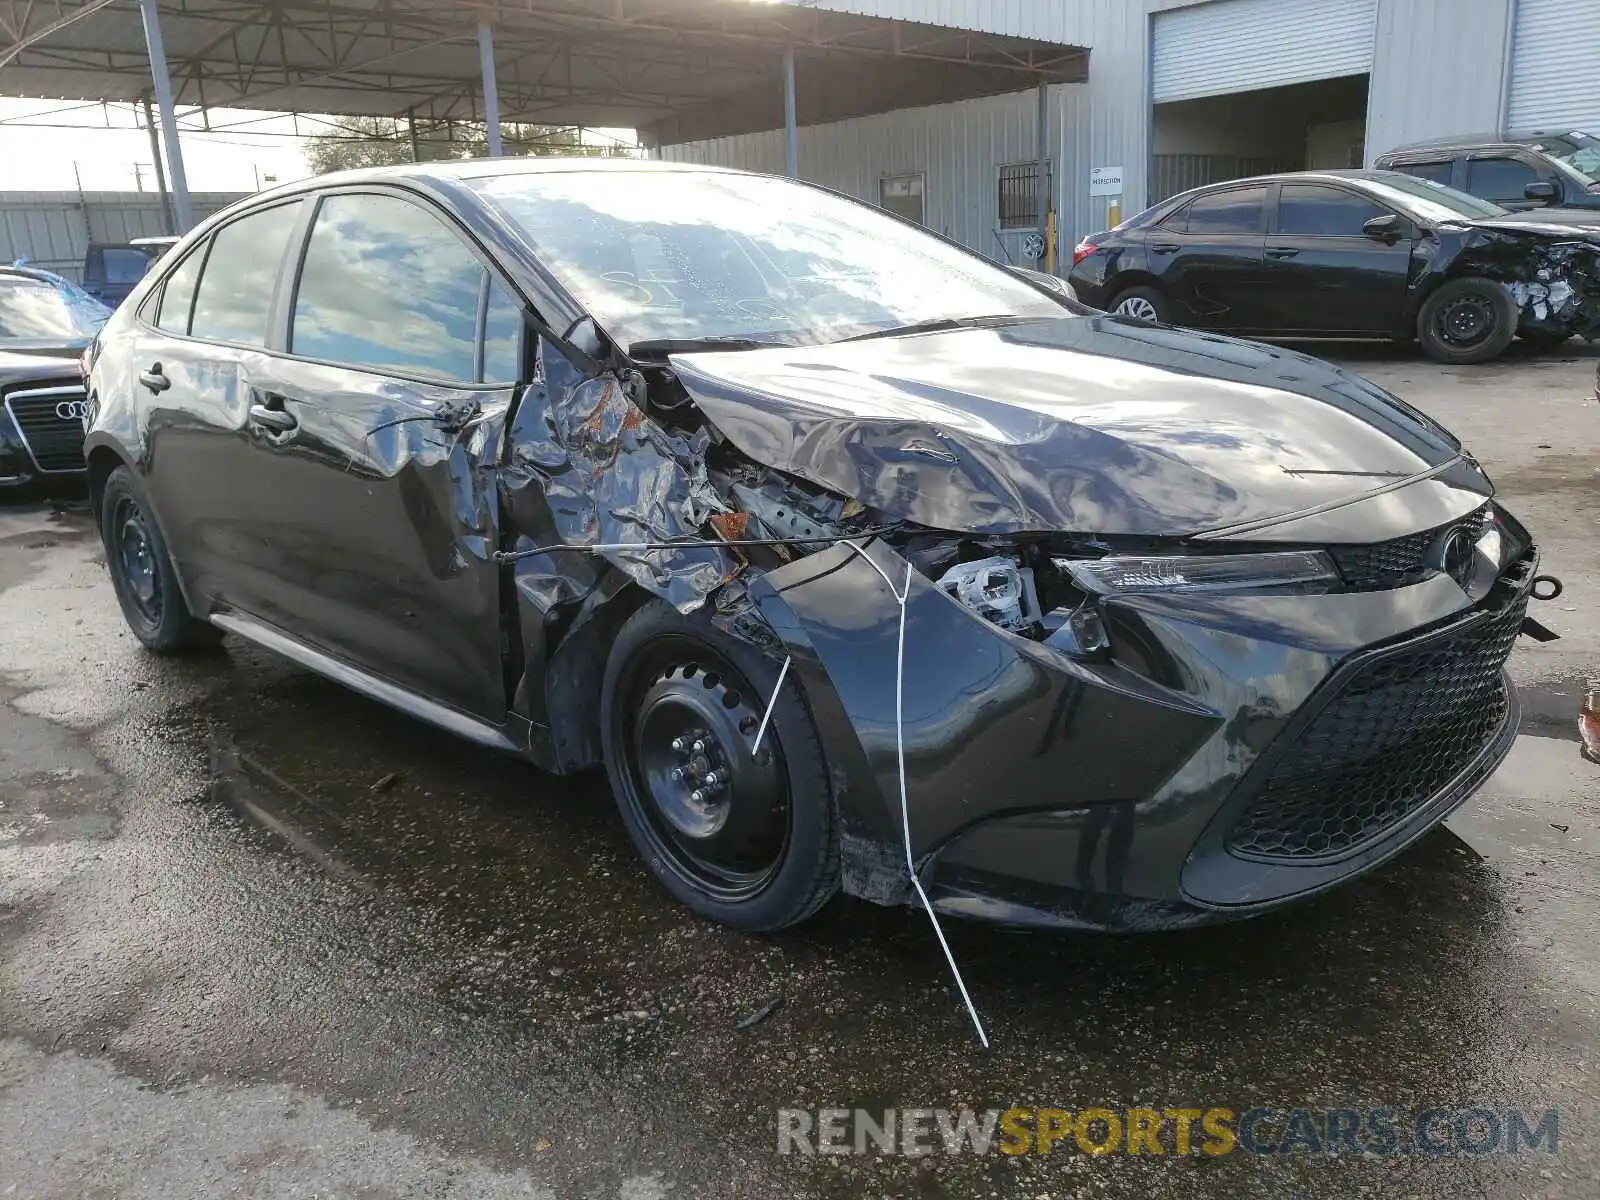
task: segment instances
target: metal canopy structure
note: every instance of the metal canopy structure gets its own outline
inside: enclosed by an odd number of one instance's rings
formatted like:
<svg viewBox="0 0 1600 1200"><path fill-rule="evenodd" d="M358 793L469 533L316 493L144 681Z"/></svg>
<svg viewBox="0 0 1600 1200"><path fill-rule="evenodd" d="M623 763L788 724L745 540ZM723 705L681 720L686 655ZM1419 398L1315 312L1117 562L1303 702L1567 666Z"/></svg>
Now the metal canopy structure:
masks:
<svg viewBox="0 0 1600 1200"><path fill-rule="evenodd" d="M1086 77L1087 50L762 0L439 0L156 0L175 104L337 114L477 120L485 119L479 25L491 28L500 118L504 120L639 129L652 143L783 126L783 56L795 55L799 122L807 124L922 104L1030 89L1040 81L1071 82ZM0 0L0 94L136 102L152 95L151 65L138 0Z"/></svg>

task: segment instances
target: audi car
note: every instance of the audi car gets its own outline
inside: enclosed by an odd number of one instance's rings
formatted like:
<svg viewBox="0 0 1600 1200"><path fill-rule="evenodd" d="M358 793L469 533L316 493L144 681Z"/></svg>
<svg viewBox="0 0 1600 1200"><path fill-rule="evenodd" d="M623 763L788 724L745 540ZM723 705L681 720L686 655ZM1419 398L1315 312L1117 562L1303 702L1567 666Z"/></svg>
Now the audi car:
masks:
<svg viewBox="0 0 1600 1200"><path fill-rule="evenodd" d="M880 209L798 181L634 160L538 159L419 165L324 176L250 197L192 231L116 312L89 354L88 468L112 583L131 631L158 654L243 639L478 744L562 774L604 766L626 832L664 888L698 913L747 931L777 930L806 919L837 893L1014 924L1124 930L1177 927L1255 914L1347 882L1402 852L1469 797L1508 752L1518 715L1504 666L1533 594L1553 594L1529 535L1455 436L1360 376L1288 350L1100 314Z"/></svg>
<svg viewBox="0 0 1600 1200"><path fill-rule="evenodd" d="M1077 246L1069 279L1086 303L1138 319L1257 337L1416 340L1431 359L1452 364L1484 363L1498 356L1518 337L1537 350L1551 350L1572 338L1600 336L1600 214L1571 211L1516 213L1434 182L1391 171L1294 172L1224 183L1187 192L1152 207L1112 231L1090 235Z"/></svg>
<svg viewBox="0 0 1600 1200"><path fill-rule="evenodd" d="M79 357L110 315L110 310L60 277L30 267L0 268L0 406L0 488L81 480L85 468L83 446L87 405Z"/></svg>

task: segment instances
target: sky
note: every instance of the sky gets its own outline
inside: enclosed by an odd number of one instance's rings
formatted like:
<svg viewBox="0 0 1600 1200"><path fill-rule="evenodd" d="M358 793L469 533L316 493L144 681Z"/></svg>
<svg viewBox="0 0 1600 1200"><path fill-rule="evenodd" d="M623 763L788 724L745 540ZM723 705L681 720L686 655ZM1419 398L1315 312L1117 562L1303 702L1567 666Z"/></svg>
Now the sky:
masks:
<svg viewBox="0 0 1600 1200"><path fill-rule="evenodd" d="M44 100L0 99L0 191L39 190L156 190L151 147L140 107L125 105ZM210 109L204 120L196 110L179 109L180 141L190 191L249 192L309 175L302 149L305 135L331 131L330 118L232 109ZM595 140L621 139L631 141L631 130L593 131Z"/></svg>
<svg viewBox="0 0 1600 1200"><path fill-rule="evenodd" d="M0 190L156 190L151 147L140 109L127 105L37 100L0 99ZM204 132L199 115L180 109L181 143L190 190L242 192L308 175L294 121L288 115L225 109L209 110L209 122L214 132ZM298 127L303 134L327 129L325 119L300 117Z"/></svg>

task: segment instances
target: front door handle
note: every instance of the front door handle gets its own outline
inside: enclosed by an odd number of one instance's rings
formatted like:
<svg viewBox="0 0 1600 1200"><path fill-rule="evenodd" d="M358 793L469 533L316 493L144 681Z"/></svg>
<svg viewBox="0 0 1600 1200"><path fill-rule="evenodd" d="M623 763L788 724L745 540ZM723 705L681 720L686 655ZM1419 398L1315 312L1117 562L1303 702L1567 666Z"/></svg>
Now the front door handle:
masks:
<svg viewBox="0 0 1600 1200"><path fill-rule="evenodd" d="M1267 257L1277 259L1289 259L1297 256L1300 252L1297 248L1287 247L1273 247L1266 250Z"/></svg>
<svg viewBox="0 0 1600 1200"><path fill-rule="evenodd" d="M258 403L252 404L249 410L249 419L251 423L277 432L287 432L297 428L298 422L294 415L282 409Z"/></svg>
<svg viewBox="0 0 1600 1200"><path fill-rule="evenodd" d="M1181 247L1175 243L1156 243L1149 246L1153 253L1165 255L1175 253L1179 251Z"/></svg>
<svg viewBox="0 0 1600 1200"><path fill-rule="evenodd" d="M170 388L172 383L163 372L162 366L159 362L151 365L148 370L140 374L139 379L142 385L153 393L158 394Z"/></svg>

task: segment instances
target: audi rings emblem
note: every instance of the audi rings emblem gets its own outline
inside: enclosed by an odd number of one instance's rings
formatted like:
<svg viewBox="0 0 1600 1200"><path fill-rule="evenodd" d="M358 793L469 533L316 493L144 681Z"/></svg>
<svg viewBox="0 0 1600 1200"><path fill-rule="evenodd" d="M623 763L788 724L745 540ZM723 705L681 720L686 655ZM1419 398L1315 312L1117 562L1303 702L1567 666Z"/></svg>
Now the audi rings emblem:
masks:
<svg viewBox="0 0 1600 1200"><path fill-rule="evenodd" d="M70 400L57 403L54 410L57 417L62 420L86 420L90 414L90 403L86 400Z"/></svg>

